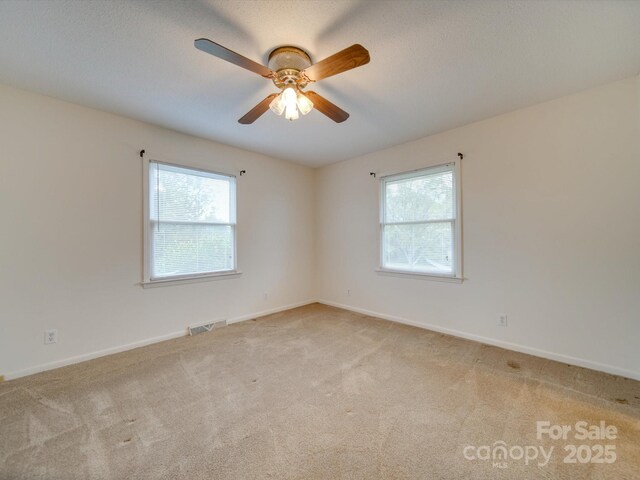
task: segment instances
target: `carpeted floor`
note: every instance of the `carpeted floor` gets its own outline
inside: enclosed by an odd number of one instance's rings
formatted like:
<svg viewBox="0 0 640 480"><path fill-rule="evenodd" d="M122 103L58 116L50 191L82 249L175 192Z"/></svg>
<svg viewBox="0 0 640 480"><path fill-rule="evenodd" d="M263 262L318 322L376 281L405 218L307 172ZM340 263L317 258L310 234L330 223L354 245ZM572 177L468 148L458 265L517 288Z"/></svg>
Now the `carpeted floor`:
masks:
<svg viewBox="0 0 640 480"><path fill-rule="evenodd" d="M89 479L483 479L640 479L640 382L620 378L315 304L194 336L182 338L0 384L0 479ZM617 439L578 440L573 437L578 420L598 425L601 420L617 428ZM566 440L536 439L536 421L573 426ZM597 445L613 445L616 459L613 463L564 463L566 445L588 445L579 451L580 459L611 460L611 446L604 457ZM484 460L493 447L507 445L507 459ZM534 454L539 457L526 462L519 453ZM546 466L540 448L547 453L554 447Z"/></svg>

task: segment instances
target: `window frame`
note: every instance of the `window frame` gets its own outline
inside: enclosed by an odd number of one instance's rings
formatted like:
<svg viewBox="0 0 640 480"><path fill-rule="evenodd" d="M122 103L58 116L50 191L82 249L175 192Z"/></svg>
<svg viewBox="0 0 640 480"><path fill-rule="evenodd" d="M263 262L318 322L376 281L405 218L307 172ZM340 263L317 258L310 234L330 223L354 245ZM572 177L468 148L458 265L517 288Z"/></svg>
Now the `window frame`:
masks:
<svg viewBox="0 0 640 480"><path fill-rule="evenodd" d="M160 286L236 277L241 273L238 269L237 227L238 223L237 212L237 176L226 172L216 171L186 163L167 162L149 158L145 156L143 162L143 278L141 283L143 287ZM234 223L220 223L220 225L227 225L232 228L233 236L233 269L209 272L186 274L155 278L151 277L153 250L151 228L150 195L151 191L150 182L150 169L152 163L200 172L212 175L228 177L233 180L233 204L229 207L234 209Z"/></svg>
<svg viewBox="0 0 640 480"><path fill-rule="evenodd" d="M409 277L461 283L463 279L462 217L461 165L458 159L444 163L430 165L406 171L386 174L380 177L379 182L379 232L378 236L379 246L379 264L376 272L384 274L389 274L394 276ZM453 177L453 188L455 215L454 219L434 220L433 223L453 222L453 270L451 274L436 273L390 268L384 266L384 229L386 225L401 224L421 224L432 223L432 221L400 222L385 222L386 202L386 184L391 181L413 178L428 172L444 168L445 167L452 167Z"/></svg>

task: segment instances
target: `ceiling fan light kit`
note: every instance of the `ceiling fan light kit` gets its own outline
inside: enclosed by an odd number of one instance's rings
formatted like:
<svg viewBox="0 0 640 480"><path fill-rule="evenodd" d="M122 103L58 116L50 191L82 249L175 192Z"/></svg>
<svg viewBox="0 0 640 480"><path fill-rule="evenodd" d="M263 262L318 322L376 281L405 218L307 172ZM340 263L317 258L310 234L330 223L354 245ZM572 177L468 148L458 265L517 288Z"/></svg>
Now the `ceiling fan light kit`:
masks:
<svg viewBox="0 0 640 480"><path fill-rule="evenodd" d="M270 108L278 117L284 113L286 119L292 121L299 118L299 114L306 115L314 108L338 123L345 121L350 115L315 92L302 90L311 83L346 71L367 64L370 59L368 51L360 45L355 44L313 65L310 58L304 50L293 46L285 46L274 49L269 55L268 68L238 54L210 40L202 38L194 41L196 48L258 74L272 81L281 91L268 96L237 121L242 124L251 124Z"/></svg>
<svg viewBox="0 0 640 480"><path fill-rule="evenodd" d="M299 118L298 112L304 115L308 114L313 108L313 103L306 97L298 91L292 86L286 86L281 93L274 98L269 105L269 108L279 117L284 111L286 120L295 120Z"/></svg>

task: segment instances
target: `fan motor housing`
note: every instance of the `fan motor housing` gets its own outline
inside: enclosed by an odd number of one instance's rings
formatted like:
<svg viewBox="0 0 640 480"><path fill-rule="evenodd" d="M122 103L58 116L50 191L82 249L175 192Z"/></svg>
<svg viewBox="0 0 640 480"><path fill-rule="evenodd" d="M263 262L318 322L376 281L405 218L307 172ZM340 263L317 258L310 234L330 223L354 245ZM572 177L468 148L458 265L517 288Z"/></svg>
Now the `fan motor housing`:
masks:
<svg viewBox="0 0 640 480"><path fill-rule="evenodd" d="M311 60L308 54L303 50L299 48L291 46L283 46L273 50L269 55L268 67L277 74L273 79L274 84L279 88L283 88L289 85L296 85L301 88L307 85L308 80L300 73L311 65Z"/></svg>

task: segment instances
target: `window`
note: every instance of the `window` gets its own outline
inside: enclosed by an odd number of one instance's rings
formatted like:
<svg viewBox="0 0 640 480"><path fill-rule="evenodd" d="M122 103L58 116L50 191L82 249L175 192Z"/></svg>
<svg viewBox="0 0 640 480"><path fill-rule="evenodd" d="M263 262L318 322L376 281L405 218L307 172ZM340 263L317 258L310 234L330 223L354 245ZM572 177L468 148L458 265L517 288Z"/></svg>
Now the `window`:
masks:
<svg viewBox="0 0 640 480"><path fill-rule="evenodd" d="M459 196L457 176L458 164L453 163L381 178L381 270L457 278L461 278L459 206Z"/></svg>
<svg viewBox="0 0 640 480"><path fill-rule="evenodd" d="M146 257L145 282L205 276L235 271L236 267L236 190L235 177L196 169L150 161L148 165L148 185L146 239Z"/></svg>

